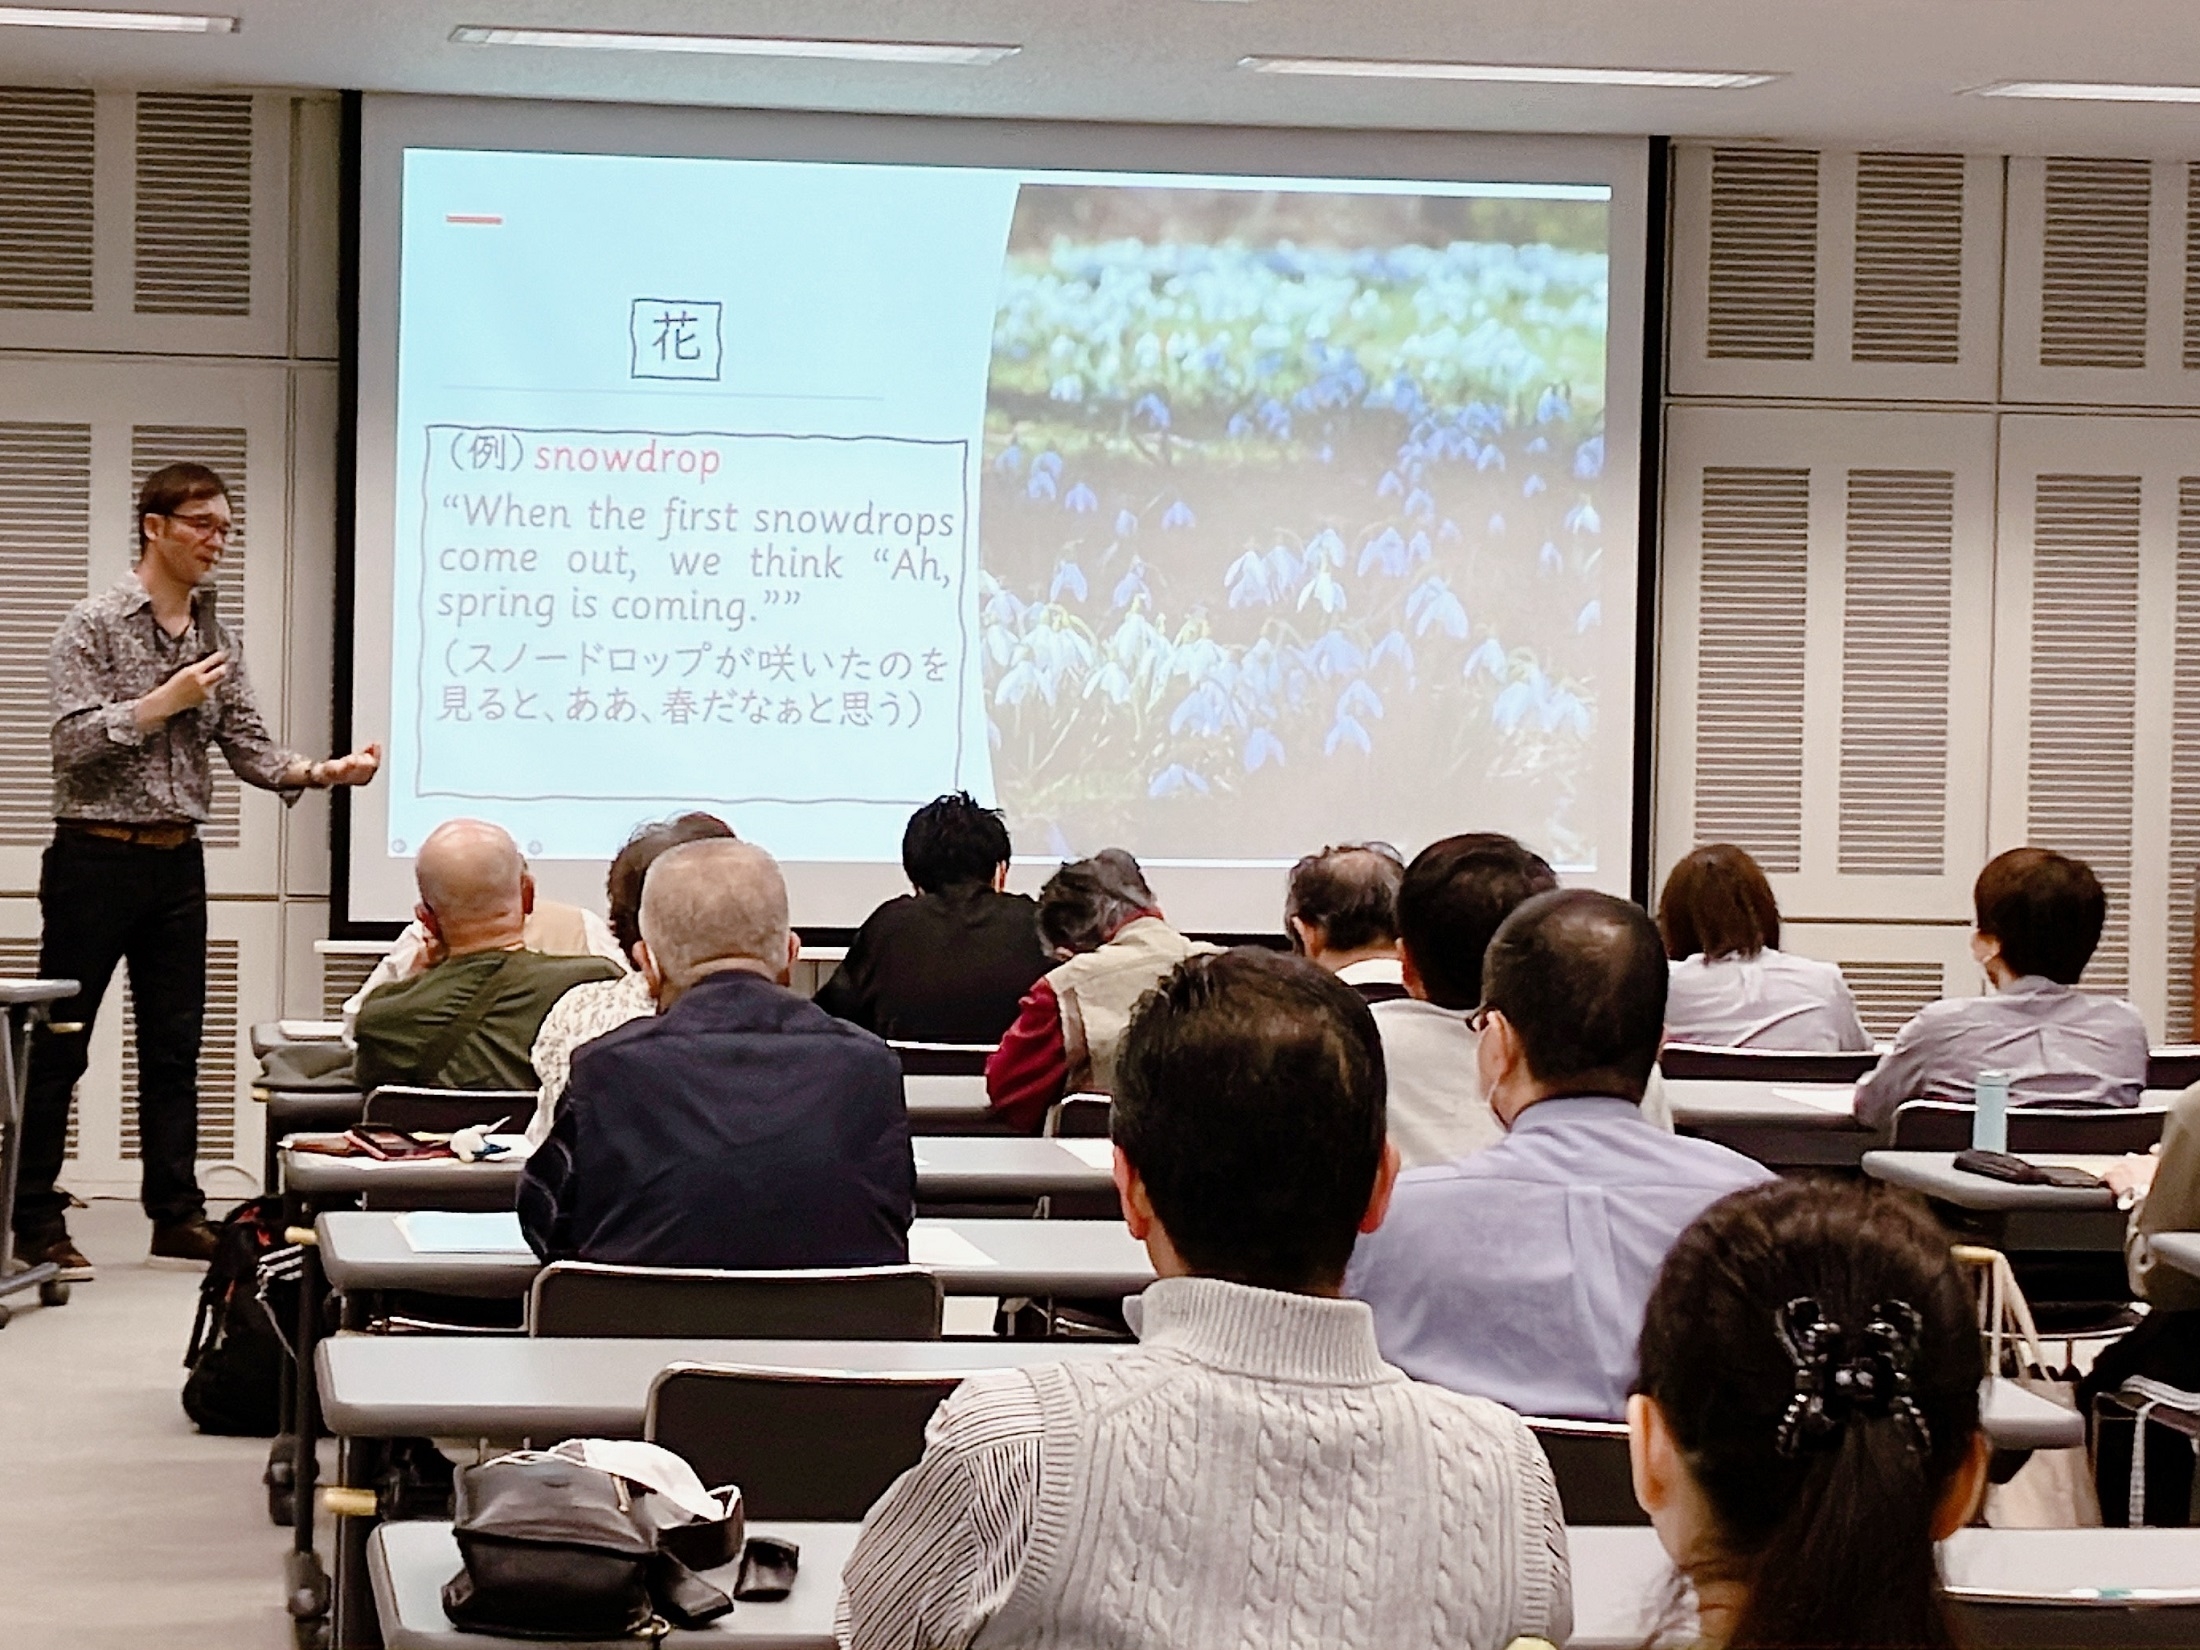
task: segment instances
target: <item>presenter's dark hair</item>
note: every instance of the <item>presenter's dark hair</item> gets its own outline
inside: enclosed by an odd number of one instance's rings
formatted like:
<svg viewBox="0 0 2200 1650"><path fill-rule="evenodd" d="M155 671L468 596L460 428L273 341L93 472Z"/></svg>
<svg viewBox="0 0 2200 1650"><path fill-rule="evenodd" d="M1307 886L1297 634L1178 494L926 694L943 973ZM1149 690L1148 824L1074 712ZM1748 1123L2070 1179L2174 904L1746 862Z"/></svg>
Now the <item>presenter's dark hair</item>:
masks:
<svg viewBox="0 0 2200 1650"><path fill-rule="evenodd" d="M1520 1038L1530 1073L1560 1094L1606 1094L1641 1100L1661 1043L1668 983L1667 961L1655 927L1641 907L1601 892L1575 889L1546 892L1528 900L1507 918L1490 943L1483 965L1483 1005L1501 1011Z"/></svg>
<svg viewBox="0 0 2200 1650"><path fill-rule="evenodd" d="M185 462L158 467L146 477L140 489L137 512L133 522L133 554L141 557L144 549L144 518L150 515L167 516L176 514L187 505L216 497L228 497L227 485L216 472L201 464Z"/></svg>
<svg viewBox="0 0 2200 1650"><path fill-rule="evenodd" d="M1037 926L1041 941L1049 950L1079 953L1096 949L1133 917L1156 910L1155 898L1135 858L1123 849L1106 849L1091 858L1062 865L1042 887L1037 900Z"/></svg>
<svg viewBox="0 0 2200 1650"><path fill-rule="evenodd" d="M2042 976L2066 985L2077 985L2099 942L2107 913L2107 894L2093 871L2083 862L2053 850L2023 846L1998 855L1983 868L1973 888L1978 931L1999 942L2002 960L2019 976Z"/></svg>
<svg viewBox="0 0 2200 1650"><path fill-rule="evenodd" d="M1011 839L1001 812L981 806L967 791L943 795L919 808L909 819L902 842L902 864L910 883L923 893L935 893L959 885L988 882L1011 857Z"/></svg>
<svg viewBox="0 0 2200 1650"><path fill-rule="evenodd" d="M1472 1009L1482 1000L1484 955L1495 932L1513 910L1533 895L1558 887L1550 865L1512 837L1499 833L1468 833L1441 839L1425 847L1406 868L1398 897L1398 932L1431 1003L1454 1010Z"/></svg>
<svg viewBox="0 0 2200 1650"><path fill-rule="evenodd" d="M1730 956L1753 957L1766 948L1778 949L1781 919L1771 885L1756 861L1744 849L1727 843L1700 846L1681 859L1670 872L1658 901L1657 920L1668 957L1677 960L1700 954L1709 960Z"/></svg>
<svg viewBox="0 0 2200 1650"><path fill-rule="evenodd" d="M1374 1186L1386 1140L1385 1071L1379 1033L1360 995L1311 962L1256 946L1191 957L1140 1000L1119 1054L1111 1124L1112 1138L1143 1179L1154 1209L1180 1256L1199 1274L1281 1291L1333 1286L1341 1280Z"/></svg>
<svg viewBox="0 0 2200 1650"><path fill-rule="evenodd" d="M1710 1510L1714 1551L1689 1579L1739 1582L1745 1597L1727 1650L1806 1646L1939 1647L1958 1643L1936 1565L1931 1529L1937 1510L1975 1444L1983 1368L1974 1297L1951 1257L1947 1234L1909 1197L1867 1184L1781 1179L1730 1195L1701 1215L1670 1250L1651 1294L1640 1339L1637 1390L1657 1403ZM1896 1414L1850 1413L1832 1434L1785 1456L1778 1447L1782 1419L1797 1393L1797 1370L1775 1327L1777 1313L1802 1298L1846 1331L1835 1364L1865 1350L1859 1333L1893 1302L1908 1303L1920 1326L1910 1358L1910 1391L1927 1431L1924 1447Z"/></svg>
<svg viewBox="0 0 2200 1650"><path fill-rule="evenodd" d="M1292 868L1287 887L1285 915L1287 932L1292 918L1321 930L1326 947L1342 952L1395 942L1397 935L1397 896L1404 872L1403 860L1390 844L1370 842L1327 847L1301 858Z"/></svg>
<svg viewBox="0 0 2200 1650"><path fill-rule="evenodd" d="M607 876L608 923L624 954L630 959L640 938L639 909L647 873L658 857L671 848L699 840L736 838L733 828L717 817L706 812L692 811L665 820L645 823L637 828L613 860Z"/></svg>

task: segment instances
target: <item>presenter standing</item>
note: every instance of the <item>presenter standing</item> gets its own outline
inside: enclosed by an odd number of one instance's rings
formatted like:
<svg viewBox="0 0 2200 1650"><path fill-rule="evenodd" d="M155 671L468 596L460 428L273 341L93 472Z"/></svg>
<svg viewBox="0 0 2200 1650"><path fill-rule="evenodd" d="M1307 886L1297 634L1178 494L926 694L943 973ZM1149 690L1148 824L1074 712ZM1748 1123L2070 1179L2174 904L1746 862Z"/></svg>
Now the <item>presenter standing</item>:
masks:
<svg viewBox="0 0 2200 1650"><path fill-rule="evenodd" d="M371 781L381 761L378 745L333 760L311 761L276 744L261 718L232 637L217 615L212 579L233 528L226 486L211 469L176 463L148 476L138 500L138 560L131 574L73 607L49 651L56 835L43 856L41 975L80 981L80 996L54 1004L53 1024L36 1033L26 1087L21 1183L15 1210L16 1252L25 1262L55 1261L66 1278L92 1275L65 1227L66 1194L57 1189L74 1087L86 1068L92 1022L118 962L126 962L137 1027L143 1208L154 1223L153 1255L207 1261L217 1245L196 1179L197 1075L206 987L207 904L203 850L197 834L213 799L209 747L217 744L238 778L294 801L303 789Z"/></svg>

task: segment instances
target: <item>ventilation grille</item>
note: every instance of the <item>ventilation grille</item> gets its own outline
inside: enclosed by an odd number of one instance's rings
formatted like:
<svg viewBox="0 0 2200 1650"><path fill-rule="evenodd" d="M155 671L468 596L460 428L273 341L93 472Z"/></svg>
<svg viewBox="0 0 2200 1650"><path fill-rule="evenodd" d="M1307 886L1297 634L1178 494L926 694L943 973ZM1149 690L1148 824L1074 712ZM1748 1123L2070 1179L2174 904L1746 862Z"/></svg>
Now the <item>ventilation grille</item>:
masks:
<svg viewBox="0 0 2200 1650"><path fill-rule="evenodd" d="M2166 976L2168 984L2165 1029L2170 1042L2186 1041L2193 1023L2192 975L2196 901L2200 901L2200 478L2187 477L2180 480L2171 782L2169 930Z"/></svg>
<svg viewBox="0 0 2200 1650"><path fill-rule="evenodd" d="M93 309L94 96L90 91L0 88L0 309L86 311Z"/></svg>
<svg viewBox="0 0 2200 1650"><path fill-rule="evenodd" d="M1811 360L1814 355L1818 225L1819 161L1816 152L1752 149L1716 149L1712 158L1706 354L1713 359Z"/></svg>
<svg viewBox="0 0 2200 1650"><path fill-rule="evenodd" d="M1809 471L1798 469L1711 467L1704 471L1694 835L1699 842L1730 842L1746 848L1769 873L1800 869L1805 614Z"/></svg>
<svg viewBox="0 0 2200 1650"><path fill-rule="evenodd" d="M2046 160L2040 363L2042 367L2145 368L2152 166L2144 160L2064 159Z"/></svg>
<svg viewBox="0 0 2200 1650"><path fill-rule="evenodd" d="M86 595L89 557L90 430L88 425L0 423L0 596L0 846L43 845L52 832L51 699L47 669L50 644L71 606Z"/></svg>
<svg viewBox="0 0 2200 1650"><path fill-rule="evenodd" d="M1838 964L1848 982L1865 1029L1874 1040L1889 1040L1923 1007L1944 997L1943 966L1936 962L1842 962Z"/></svg>
<svg viewBox="0 0 2200 1650"><path fill-rule="evenodd" d="M141 425L132 430L132 497L154 470L174 462L202 463L219 473L230 490L228 497L235 525L216 578L221 620L241 646L244 634L247 489L247 434L242 428ZM237 848L241 840L241 785L218 756L213 762L212 814L200 833L207 848Z"/></svg>
<svg viewBox="0 0 2200 1650"><path fill-rule="evenodd" d="M206 1003L198 1078L198 1158L203 1161L226 1161L235 1158L239 1011L238 941L212 938L206 946ZM126 983L124 997L121 1159L134 1162L140 1155L137 1038L134 1008Z"/></svg>
<svg viewBox="0 0 2200 1650"><path fill-rule="evenodd" d="M324 1017L332 1019L341 1018L344 1003L359 990L380 960L379 955L323 954L322 959L323 987L322 1000Z"/></svg>
<svg viewBox="0 0 2200 1650"><path fill-rule="evenodd" d="M1842 874L1941 875L1944 862L1954 523L1954 477L1951 472L1855 470L1848 477L1843 654L1839 863Z"/></svg>
<svg viewBox="0 0 2200 1650"><path fill-rule="evenodd" d="M2200 162L2187 167L2185 258L2182 365L2187 370L2200 370Z"/></svg>
<svg viewBox="0 0 2200 1650"><path fill-rule="evenodd" d="M1852 361L1879 363L1955 364L1959 358L1961 310L1965 165L1961 155L1865 154L1858 158Z"/></svg>
<svg viewBox="0 0 2200 1650"><path fill-rule="evenodd" d="M2028 842L2072 854L2090 865L2109 893L2108 923L2086 980L2094 989L2123 993L2129 980L2129 907L2132 855L2137 618L2141 485L2137 476L2042 475L2036 480L2030 702Z"/></svg>
<svg viewBox="0 0 2200 1650"><path fill-rule="evenodd" d="M247 315L251 307L252 97L239 94L142 93L137 96L135 309L140 313Z"/></svg>

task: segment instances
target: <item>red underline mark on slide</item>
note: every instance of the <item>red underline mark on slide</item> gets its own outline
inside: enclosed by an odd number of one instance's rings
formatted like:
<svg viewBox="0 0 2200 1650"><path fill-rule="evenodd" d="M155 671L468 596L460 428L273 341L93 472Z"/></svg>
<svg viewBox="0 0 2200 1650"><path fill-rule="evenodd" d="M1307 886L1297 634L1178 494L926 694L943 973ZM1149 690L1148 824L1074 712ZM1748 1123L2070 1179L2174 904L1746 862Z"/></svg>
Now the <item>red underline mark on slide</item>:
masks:
<svg viewBox="0 0 2200 1650"><path fill-rule="evenodd" d="M446 217L446 223L456 225L491 226L501 226L504 220L501 214L467 213L448 213Z"/></svg>

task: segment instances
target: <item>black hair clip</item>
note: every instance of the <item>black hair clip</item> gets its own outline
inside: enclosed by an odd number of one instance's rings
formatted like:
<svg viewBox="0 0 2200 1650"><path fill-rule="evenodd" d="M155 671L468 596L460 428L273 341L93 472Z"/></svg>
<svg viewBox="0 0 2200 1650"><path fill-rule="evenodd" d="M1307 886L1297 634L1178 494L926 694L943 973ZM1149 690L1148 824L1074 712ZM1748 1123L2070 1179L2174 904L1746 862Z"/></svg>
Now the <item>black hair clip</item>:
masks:
<svg viewBox="0 0 2200 1650"><path fill-rule="evenodd" d="M1794 1391L1778 1425L1775 1444L1782 1458L1793 1458L1806 1448L1822 1446L1837 1437L1851 1415L1890 1416L1900 1424L1911 1450L1922 1455L1930 1450L1931 1432L1911 1393L1911 1374L1922 1329L1922 1318L1910 1304L1899 1300L1877 1303L1855 1346L1850 1346L1841 1325L1828 1318L1815 1298L1798 1296L1776 1313L1775 1330L1793 1365Z"/></svg>

